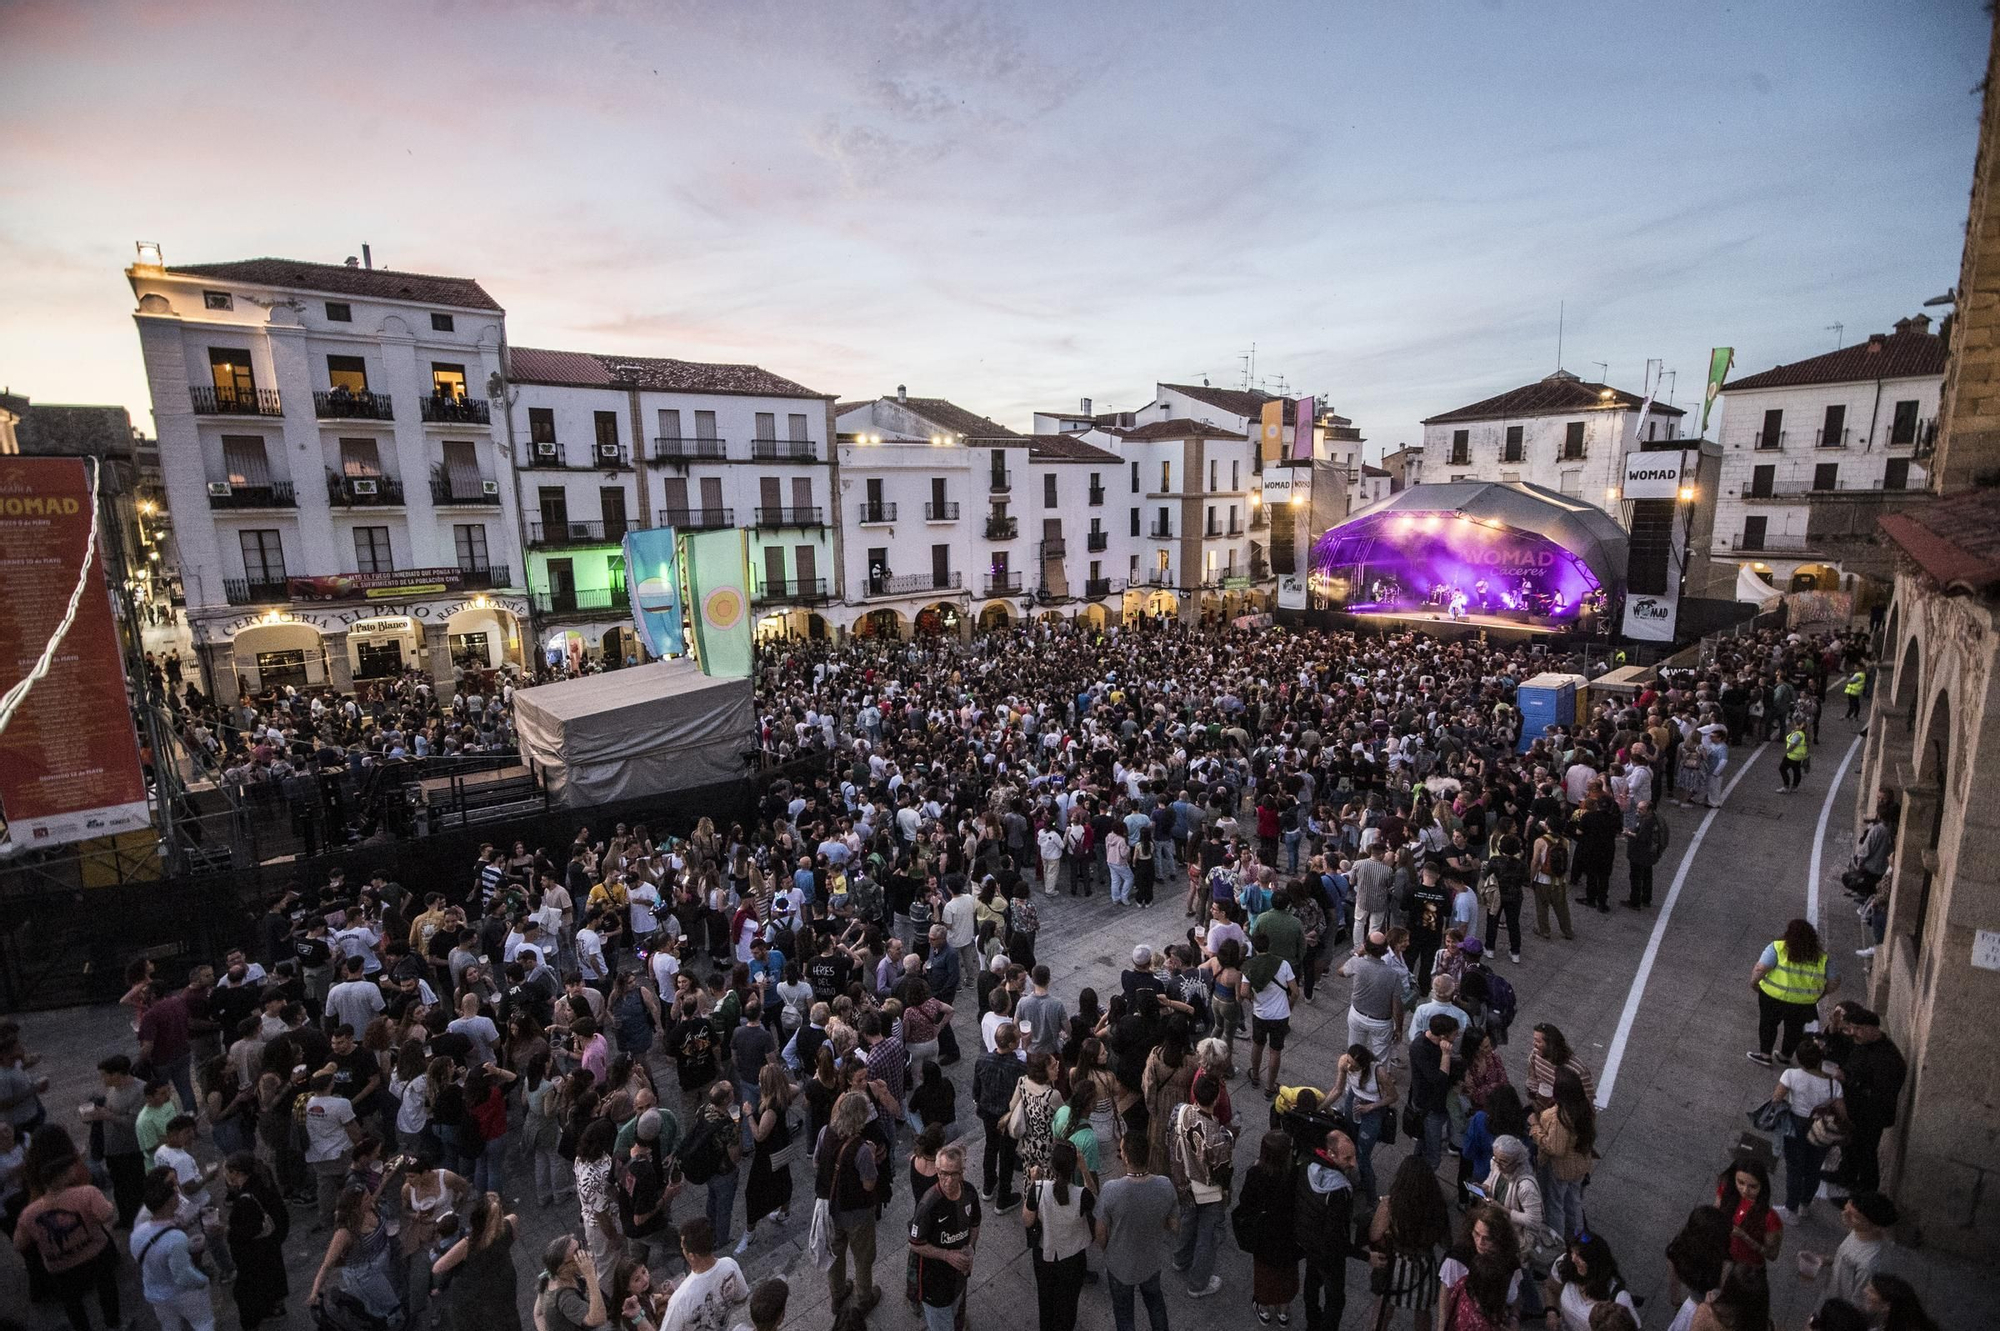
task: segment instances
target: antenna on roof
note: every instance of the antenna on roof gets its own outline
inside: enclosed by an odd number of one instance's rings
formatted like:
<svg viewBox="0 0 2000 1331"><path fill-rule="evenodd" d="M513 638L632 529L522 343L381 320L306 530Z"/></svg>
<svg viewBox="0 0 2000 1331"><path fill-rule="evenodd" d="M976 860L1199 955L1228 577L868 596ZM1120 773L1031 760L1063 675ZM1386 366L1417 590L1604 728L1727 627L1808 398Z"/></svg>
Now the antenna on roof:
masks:
<svg viewBox="0 0 2000 1331"><path fill-rule="evenodd" d="M1557 360L1556 368L1559 373L1563 367L1563 344L1564 316L1566 309L1566 302L1559 302L1559 316Z"/></svg>
<svg viewBox="0 0 2000 1331"><path fill-rule="evenodd" d="M1844 333L1844 324L1837 321L1826 326L1825 331L1833 331L1836 335L1836 350L1840 349L1843 343Z"/></svg>
<svg viewBox="0 0 2000 1331"><path fill-rule="evenodd" d="M1242 364L1242 389L1247 392L1251 387L1254 376L1255 350L1255 343L1252 342L1248 351L1239 355L1238 359Z"/></svg>
<svg viewBox="0 0 2000 1331"><path fill-rule="evenodd" d="M1597 366L1600 370L1600 378L1598 382L1601 384L1608 384L1608 363L1600 361L1590 361L1589 363Z"/></svg>
<svg viewBox="0 0 2000 1331"><path fill-rule="evenodd" d="M362 249L362 262L365 269L372 270L372 256L371 249L368 243L364 242Z"/></svg>

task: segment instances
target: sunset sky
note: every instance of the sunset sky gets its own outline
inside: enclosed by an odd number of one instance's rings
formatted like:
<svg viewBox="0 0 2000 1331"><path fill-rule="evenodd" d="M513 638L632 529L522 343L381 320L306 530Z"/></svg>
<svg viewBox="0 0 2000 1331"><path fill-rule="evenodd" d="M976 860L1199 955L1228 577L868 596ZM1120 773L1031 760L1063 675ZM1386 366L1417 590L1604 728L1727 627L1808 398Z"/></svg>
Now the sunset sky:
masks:
<svg viewBox="0 0 2000 1331"><path fill-rule="evenodd" d="M41 402L121 402L152 429L124 269L136 240L159 241L170 264L270 255L337 263L370 242L377 265L476 278L507 308L510 339L520 344L757 363L826 393L942 395L1024 430L1035 407L1143 405L1157 379L1237 384L1253 341L1259 375L1326 398L1363 428L1371 454L1420 437L1419 419L1542 376L1555 366L1558 303L1566 303L1565 365L1636 390L1649 356L1678 371L1678 403L1696 402L1709 346L1734 344L1740 373L1809 355L1884 329L1956 281L1989 22L1977 0L1901 4L1675 3L964 4L948 0L685 3L107 3L0 0L0 382Z"/></svg>

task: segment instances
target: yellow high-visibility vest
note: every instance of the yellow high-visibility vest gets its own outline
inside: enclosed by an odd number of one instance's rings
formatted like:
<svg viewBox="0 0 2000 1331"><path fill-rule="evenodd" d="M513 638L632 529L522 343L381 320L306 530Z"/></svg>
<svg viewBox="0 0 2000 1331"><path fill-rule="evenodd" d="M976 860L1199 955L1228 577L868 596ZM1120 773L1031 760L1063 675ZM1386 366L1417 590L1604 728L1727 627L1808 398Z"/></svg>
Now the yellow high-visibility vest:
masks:
<svg viewBox="0 0 2000 1331"><path fill-rule="evenodd" d="M1778 1001L1795 1004L1815 1003L1826 990L1827 957L1823 950L1813 963L1802 963L1789 960L1785 943L1781 940L1774 943L1778 964L1757 982L1760 990Z"/></svg>
<svg viewBox="0 0 2000 1331"><path fill-rule="evenodd" d="M1786 735L1786 758L1793 761L1804 761L1808 753L1807 737L1803 729L1795 729Z"/></svg>
<svg viewBox="0 0 2000 1331"><path fill-rule="evenodd" d="M1859 696L1863 691L1866 677L1865 672L1857 671L1846 683L1844 687L1845 693L1849 696Z"/></svg>

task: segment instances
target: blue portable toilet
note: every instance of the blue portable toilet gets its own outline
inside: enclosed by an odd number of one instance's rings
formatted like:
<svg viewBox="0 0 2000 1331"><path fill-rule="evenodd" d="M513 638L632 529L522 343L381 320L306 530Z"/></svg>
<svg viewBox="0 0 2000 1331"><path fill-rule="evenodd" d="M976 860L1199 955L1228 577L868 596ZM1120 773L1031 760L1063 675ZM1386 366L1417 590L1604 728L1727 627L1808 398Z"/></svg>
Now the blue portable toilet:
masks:
<svg viewBox="0 0 2000 1331"><path fill-rule="evenodd" d="M1582 675L1548 672L1533 677L1518 686L1515 702L1522 715L1523 724L1516 751L1526 751L1536 739L1544 737L1550 725L1574 727L1578 690L1588 682Z"/></svg>

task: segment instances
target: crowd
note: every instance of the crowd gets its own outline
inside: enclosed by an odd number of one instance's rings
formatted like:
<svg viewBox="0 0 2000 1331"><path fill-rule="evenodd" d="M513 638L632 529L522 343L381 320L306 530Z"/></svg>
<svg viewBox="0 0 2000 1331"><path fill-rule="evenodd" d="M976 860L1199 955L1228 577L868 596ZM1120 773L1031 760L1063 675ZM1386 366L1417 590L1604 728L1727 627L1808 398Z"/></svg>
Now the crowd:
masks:
<svg viewBox="0 0 2000 1331"><path fill-rule="evenodd" d="M118 1325L116 1267L133 1259L163 1327L208 1331L221 1285L246 1329L302 1304L334 1329L518 1327L530 1267L539 1330L718 1331L784 1321L786 1281L750 1282L740 1263L796 1239L825 1280L836 1328L859 1328L891 1290L930 1331L962 1328L981 1253L1030 1251L1042 1331L1072 1331L1086 1288L1100 1285L1119 1331L1168 1327L1167 1286L1198 1302L1222 1290L1221 1264L1247 1259L1258 1323L1334 1331L1352 1294L1373 1300L1374 1324L1477 1331L1540 1316L1562 1331L1636 1331L1639 1310L1619 1264L1666 1262L1679 1290L1674 1330L1763 1331L1788 1222L1829 1194L1851 1232L1834 1255L1820 1331L1930 1328L1885 1236L1897 1218L1858 1142L1895 1104L1878 1020L1848 1002L1809 1040L1794 1019L1834 984L1816 940L1789 929L1758 965L1764 1060L1786 1063L1767 1118L1784 1134L1784 1198L1766 1151L1730 1150L1665 1253L1621 1253L1586 1221L1586 1189L1599 1160L1593 1072L1555 1023L1517 1032L1510 968L1526 946L1584 946L1623 856L1629 910L1652 906L1651 870L1672 843L1659 801L1715 802L1731 745L1775 736L1809 750L1826 689L1866 669L1860 639L1737 639L1700 669L1592 707L1572 725L1523 738L1514 688L1557 660L1481 642L1171 628L1117 634L1037 625L973 644L789 643L758 662L761 742L776 757L825 761L767 789L747 822L660 836L644 825L582 830L566 848L490 845L461 880L411 890L387 872L327 882L268 902L254 945L163 990L149 961L129 974L135 1045L105 1059L86 1146L40 1109L31 1056L6 1029L9 1216L39 1286L88 1331L87 1294ZM1099 892L1122 911L1156 911L1113 989L1058 993L1037 942ZM1288 1048L1294 1011L1344 987L1346 1049L1317 1067ZM525 1208L569 1210L571 1223L535 1258L514 1252ZM308 1289L287 1283L282 1253L308 1243L323 1254ZM1867 1104L1841 1081L1873 1065Z"/></svg>

